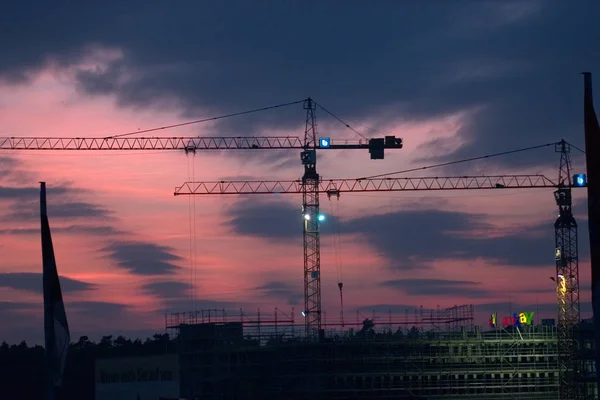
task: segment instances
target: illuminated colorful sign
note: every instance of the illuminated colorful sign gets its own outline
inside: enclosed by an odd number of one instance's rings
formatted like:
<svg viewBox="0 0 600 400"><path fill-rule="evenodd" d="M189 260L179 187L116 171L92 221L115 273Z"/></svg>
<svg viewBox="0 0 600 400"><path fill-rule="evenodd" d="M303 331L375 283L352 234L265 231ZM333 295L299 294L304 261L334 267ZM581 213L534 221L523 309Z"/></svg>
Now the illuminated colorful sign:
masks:
<svg viewBox="0 0 600 400"><path fill-rule="evenodd" d="M493 328L497 326L497 313L492 313L489 320L489 324L491 328Z"/></svg>
<svg viewBox="0 0 600 400"><path fill-rule="evenodd" d="M515 326L517 327L527 325L531 325L534 313L535 312L521 312L519 313L514 313L513 316L507 316L502 319L502 326ZM494 328L498 326L498 322L497 313L492 313L489 320L490 327Z"/></svg>

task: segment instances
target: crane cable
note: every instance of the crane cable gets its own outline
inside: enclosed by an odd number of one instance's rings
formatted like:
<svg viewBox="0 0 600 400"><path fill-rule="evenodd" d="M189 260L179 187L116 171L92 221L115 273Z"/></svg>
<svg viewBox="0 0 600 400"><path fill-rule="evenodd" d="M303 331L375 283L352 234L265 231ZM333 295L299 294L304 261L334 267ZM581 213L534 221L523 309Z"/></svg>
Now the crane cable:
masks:
<svg viewBox="0 0 600 400"><path fill-rule="evenodd" d="M192 218L193 228L193 278L192 287L194 311L195 313L197 310L197 241L196 226L197 228L196 219L196 196L189 196L193 198L192 200L192 210L193 214ZM195 159L196 153L192 151L192 181L195 181Z"/></svg>
<svg viewBox="0 0 600 400"><path fill-rule="evenodd" d="M191 287L193 282L193 272L194 268L193 261L193 247L194 249L193 240L193 234L192 211L192 198L193 196L189 196L188 201L188 214L189 236L189 279L190 289L189 293L190 297L190 306L192 311L195 311L194 306L194 295L193 291ZM188 153L187 155L187 178L191 180L191 173L190 158Z"/></svg>
<svg viewBox="0 0 600 400"><path fill-rule="evenodd" d="M370 179L390 176L391 175L401 174L405 173L434 168L453 165L463 163L506 155L550 146L555 145L560 142L552 142L545 144L518 149L501 152L482 156L474 157L453 161L436 164L422 167L418 167L399 171L391 172L375 175L359 178L359 180L364 179Z"/></svg>
<svg viewBox="0 0 600 400"><path fill-rule="evenodd" d="M321 105L315 102L315 103L319 108L342 124L347 128L349 129L364 139L368 139L366 136L361 133L337 116L325 108Z"/></svg>
<svg viewBox="0 0 600 400"><path fill-rule="evenodd" d="M333 236L334 240L334 246L335 262L337 279L337 283L340 293L340 319L342 327L343 329L344 325L344 318L343 295L343 265L341 259L341 244L339 228L339 197L335 204L330 199L330 204L331 214L333 222L334 234Z"/></svg>
<svg viewBox="0 0 600 400"><path fill-rule="evenodd" d="M197 298L196 293L197 289L196 250L197 245L196 224L196 200L195 196L189 196L188 203L189 242L189 283L190 299L192 310L195 314L196 310L196 304ZM187 156L188 160L188 179L195 180L195 152L192 152L192 157L188 152Z"/></svg>
<svg viewBox="0 0 600 400"><path fill-rule="evenodd" d="M143 133L156 132L154 131L165 130L185 126L223 119L244 115L288 106L298 104L304 102L305 100L296 101L285 103L239 112L213 117L201 119L158 127L135 131L118 134L100 138L103 139L111 139Z"/></svg>

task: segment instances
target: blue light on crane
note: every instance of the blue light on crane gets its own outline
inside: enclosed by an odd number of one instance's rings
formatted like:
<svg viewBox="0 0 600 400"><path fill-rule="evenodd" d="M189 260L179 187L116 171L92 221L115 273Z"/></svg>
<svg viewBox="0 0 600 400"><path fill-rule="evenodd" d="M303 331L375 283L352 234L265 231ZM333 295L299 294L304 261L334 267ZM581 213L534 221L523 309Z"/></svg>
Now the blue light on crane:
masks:
<svg viewBox="0 0 600 400"><path fill-rule="evenodd" d="M576 187L583 187L587 186L587 179L586 174L575 174L573 177L573 186Z"/></svg>
<svg viewBox="0 0 600 400"><path fill-rule="evenodd" d="M326 220L326 216L323 214L318 214L317 218L319 222L322 222ZM311 219L311 218L309 214L304 214L303 216L305 220L310 221Z"/></svg>
<svg viewBox="0 0 600 400"><path fill-rule="evenodd" d="M319 139L319 147L322 148L330 148L331 144L331 139L327 137L325 137Z"/></svg>

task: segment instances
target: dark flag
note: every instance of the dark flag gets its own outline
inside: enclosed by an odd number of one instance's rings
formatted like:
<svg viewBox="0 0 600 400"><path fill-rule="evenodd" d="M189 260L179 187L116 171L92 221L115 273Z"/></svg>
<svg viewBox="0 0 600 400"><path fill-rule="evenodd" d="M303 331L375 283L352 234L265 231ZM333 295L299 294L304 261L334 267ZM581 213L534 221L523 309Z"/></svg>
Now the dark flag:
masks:
<svg viewBox="0 0 600 400"><path fill-rule="evenodd" d="M585 142L587 172L588 212L589 234L591 263L592 295L592 301L596 342L596 349L600 349L600 229L600 128L594 108L592 90L592 80L591 73L584 73L584 120ZM600 371L600 351L597 351L596 370ZM600 387L600 372L597 377L598 386Z"/></svg>
<svg viewBox="0 0 600 400"><path fill-rule="evenodd" d="M55 400L57 389L61 386L66 359L70 341L70 336L58 274L52 242L47 212L45 183L41 181L40 205L41 227L41 235L43 266L44 323L47 384L47 400Z"/></svg>

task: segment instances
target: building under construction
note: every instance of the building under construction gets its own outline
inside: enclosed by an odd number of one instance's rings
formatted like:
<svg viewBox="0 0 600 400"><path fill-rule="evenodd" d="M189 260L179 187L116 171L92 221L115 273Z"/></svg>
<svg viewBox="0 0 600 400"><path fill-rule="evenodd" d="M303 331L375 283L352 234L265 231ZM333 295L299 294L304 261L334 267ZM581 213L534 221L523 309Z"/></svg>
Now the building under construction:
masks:
<svg viewBox="0 0 600 400"><path fill-rule="evenodd" d="M544 324L532 324L531 313L522 313L509 317L490 320L490 328L484 331L474 326L473 305L464 305L441 310L428 311L422 310L398 316L390 314L366 318L358 314L355 323L328 322L324 317L325 330L317 342L304 338L304 326L295 322L292 313L287 315L277 310L268 316L257 313L251 316L242 312L234 317L222 311L210 310L166 316L166 327L178 340L181 377L181 396L186 398L211 399L441 399L475 398L488 399L556 399L559 391L559 379L556 329L549 320Z"/></svg>

